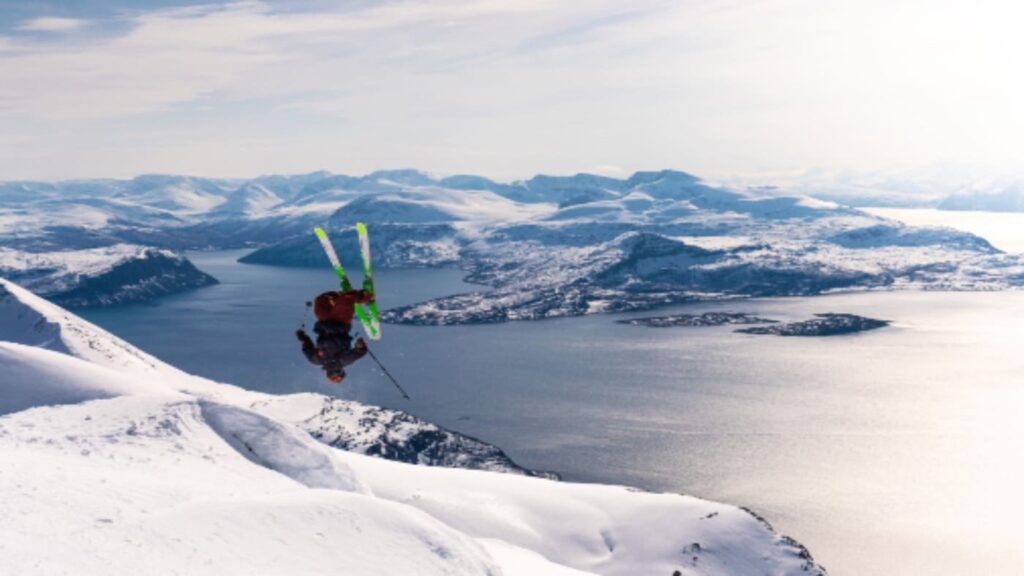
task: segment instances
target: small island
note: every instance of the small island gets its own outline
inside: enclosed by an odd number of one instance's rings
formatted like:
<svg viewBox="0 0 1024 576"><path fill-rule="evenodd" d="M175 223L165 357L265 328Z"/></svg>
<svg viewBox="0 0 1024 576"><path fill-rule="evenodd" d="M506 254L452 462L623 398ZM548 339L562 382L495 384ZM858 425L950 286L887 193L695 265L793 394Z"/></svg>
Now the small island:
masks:
<svg viewBox="0 0 1024 576"><path fill-rule="evenodd" d="M725 312L708 312L701 314L685 314L655 317L648 317L623 320L618 320L617 323L638 326L644 326L657 328L670 327L702 327L719 326L731 324L763 324L774 323L778 321L759 317L747 313Z"/></svg>
<svg viewBox="0 0 1024 576"><path fill-rule="evenodd" d="M848 334L881 328L890 325L889 321L874 319L851 314L833 313L815 314L815 319L805 321L737 329L736 332L751 334L769 334L781 336L827 336Z"/></svg>

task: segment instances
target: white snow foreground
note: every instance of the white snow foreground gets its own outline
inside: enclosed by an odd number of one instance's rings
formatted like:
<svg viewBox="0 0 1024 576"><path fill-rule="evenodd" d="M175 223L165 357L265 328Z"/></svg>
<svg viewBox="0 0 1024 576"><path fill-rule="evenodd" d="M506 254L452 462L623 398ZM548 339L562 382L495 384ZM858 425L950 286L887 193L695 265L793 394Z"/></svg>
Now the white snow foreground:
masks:
<svg viewBox="0 0 1024 576"><path fill-rule="evenodd" d="M624 575L754 575L823 574L804 549L741 509L684 496L646 493L623 487L566 483L511 474L409 465L338 450L314 440L289 414L304 414L310 395L297 395L297 407L290 411L283 406L288 397L276 398L188 375L136 349L100 329L6 281L0 280L0 535L0 574L273 574L565 576L591 574Z"/></svg>

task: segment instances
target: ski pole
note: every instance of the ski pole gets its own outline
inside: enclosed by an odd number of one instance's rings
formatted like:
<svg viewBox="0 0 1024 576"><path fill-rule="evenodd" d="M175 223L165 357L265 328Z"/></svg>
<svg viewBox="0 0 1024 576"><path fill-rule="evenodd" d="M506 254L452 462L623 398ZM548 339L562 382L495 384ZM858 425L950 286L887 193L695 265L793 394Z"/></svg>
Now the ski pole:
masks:
<svg viewBox="0 0 1024 576"><path fill-rule="evenodd" d="M303 330L305 330L306 322L308 317L308 313L313 303L307 301L305 304L305 308L302 321L301 328Z"/></svg>
<svg viewBox="0 0 1024 576"><path fill-rule="evenodd" d="M388 371L383 365L373 352L367 347L366 350L370 356L376 363L380 368L384 374L388 377L395 386L401 393L406 400L412 400L405 391L395 379Z"/></svg>

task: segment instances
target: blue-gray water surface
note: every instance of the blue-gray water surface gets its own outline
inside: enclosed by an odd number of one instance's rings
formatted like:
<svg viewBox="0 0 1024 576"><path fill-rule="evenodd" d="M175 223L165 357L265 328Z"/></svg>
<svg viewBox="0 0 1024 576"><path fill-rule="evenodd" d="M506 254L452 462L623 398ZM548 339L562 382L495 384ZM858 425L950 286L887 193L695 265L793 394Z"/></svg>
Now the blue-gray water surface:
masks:
<svg viewBox="0 0 1024 576"><path fill-rule="evenodd" d="M188 371L249 388L277 393L315 391L400 409L499 445L524 466L557 471L571 480L623 483L650 489L682 492L750 507L767 517L779 530L804 542L833 575L894 574L1019 574L1024 563L1024 546L1019 527L1024 446L1024 353L1024 293L873 293L677 307L662 312L721 310L748 312L781 320L805 319L815 312L848 312L895 321L892 327L856 335L824 338L789 338L735 334L731 327L659 329L616 324L614 320L643 314L589 317L493 325L446 327L385 326L376 352L413 397L405 402L367 359L352 368L344 386L332 387L302 357L293 333L303 318L303 302L336 284L331 271L237 265L238 251L190 254L196 265L218 278L222 284L161 300L153 305L84 311L80 314L153 354ZM378 287L383 308L471 289L456 271L402 270L379 272Z"/></svg>

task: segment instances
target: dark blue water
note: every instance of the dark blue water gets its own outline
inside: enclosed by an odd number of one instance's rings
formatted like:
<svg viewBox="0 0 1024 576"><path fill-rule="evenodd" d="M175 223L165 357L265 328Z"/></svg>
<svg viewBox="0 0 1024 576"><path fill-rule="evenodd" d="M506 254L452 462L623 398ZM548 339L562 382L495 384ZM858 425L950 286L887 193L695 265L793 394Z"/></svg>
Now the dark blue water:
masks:
<svg viewBox="0 0 1024 576"><path fill-rule="evenodd" d="M301 354L294 333L305 318L308 333L315 321L303 305L321 292L338 288L332 270L290 269L238 264L237 260L246 250L190 254L192 262L221 281L219 285L165 298L150 304L95 310L78 310L79 314L162 359L189 372L252 389L276 393L288 393L314 390L351 397L357 389L364 393L381 383L371 372L368 360L354 370L344 389L328 385L317 368L307 363ZM461 282L462 272L448 270L380 271L379 300L388 305L398 305L473 288ZM397 330L385 330L390 334L375 349L382 358L416 348L408 345L411 330L401 327ZM398 370L403 362L400 356L394 360ZM379 400L391 401L385 393Z"/></svg>
<svg viewBox="0 0 1024 576"><path fill-rule="evenodd" d="M435 327L384 325L382 340L372 348L413 399L404 401L368 357L352 368L343 386L330 385L316 367L305 362L293 333L305 316L304 302L337 285L332 271L245 265L236 263L244 250L190 254L193 263L220 280L220 284L142 305L102 310L81 310L80 314L154 355L189 372L252 389L274 393L313 391L409 411L426 419L500 445L526 466L555 470L575 478L641 482L639 476L607 473L605 463L595 469L590 459L606 460L607 428L616 424L597 416L596 406L615 406L634 420L666 384L660 378L639 383L635 380L637 363L649 363L628 336L651 337L656 333L615 324L605 317L479 326ZM377 284L382 308L480 288L462 282L463 273L455 270L380 270ZM526 439L524 430L540 432Z"/></svg>
<svg viewBox="0 0 1024 576"><path fill-rule="evenodd" d="M314 391L396 408L499 445L523 466L560 472L569 479L623 483L651 489L683 492L752 507L807 546L835 574L1014 574L1024 560L1015 532L1024 504L1019 487L1024 478L1019 456L1024 450L1024 387L1019 385L1024 363L1018 348L1024 334L1024 293L971 294L919 293L862 294L687 307L688 313L721 308L784 320L805 319L818 312L848 312L895 321L892 328L851 336L810 339L734 334L729 327L658 329L618 325L607 315L536 322L450 327L385 326L375 350L413 397L405 402L367 358L351 368L343 386L332 386L301 355L293 333L303 318L304 302L336 284L331 271L237 265L238 251L190 255L195 263L223 283L142 306L86 311L82 315L151 353L190 372L253 389L278 393ZM387 307L468 290L458 271L380 271L378 282L380 304Z"/></svg>

